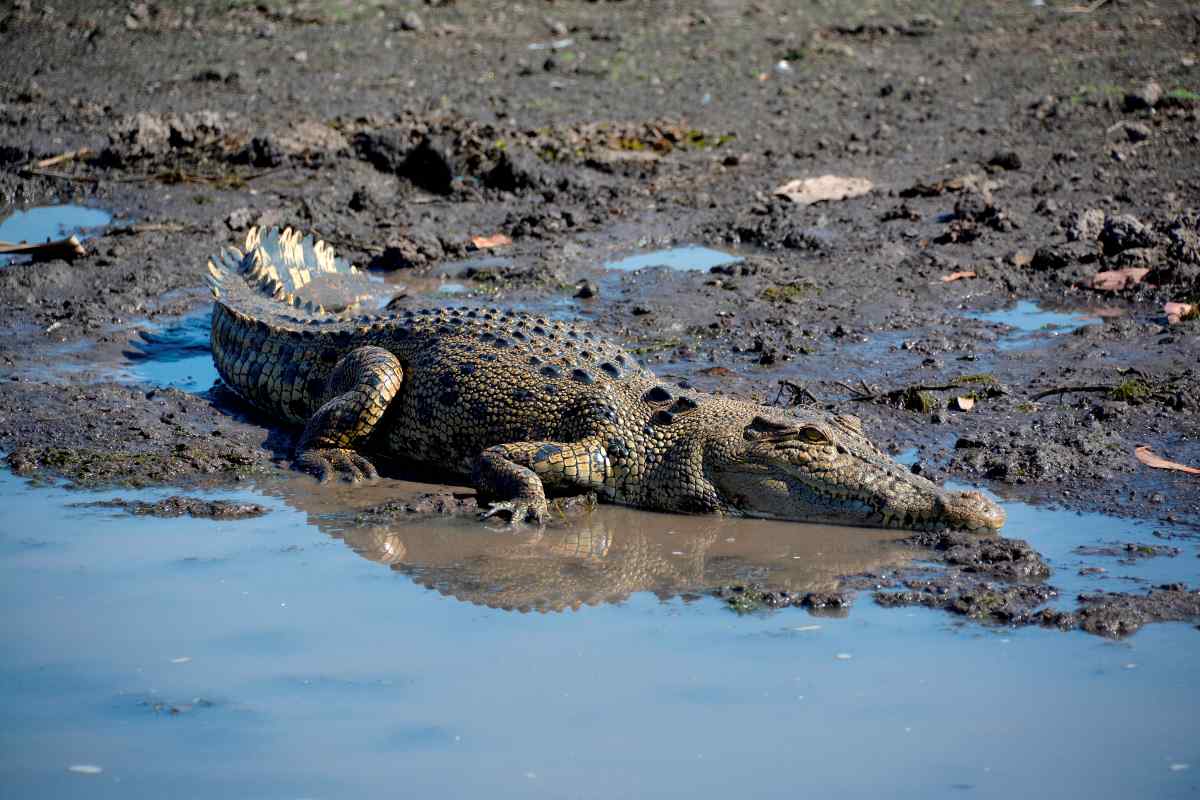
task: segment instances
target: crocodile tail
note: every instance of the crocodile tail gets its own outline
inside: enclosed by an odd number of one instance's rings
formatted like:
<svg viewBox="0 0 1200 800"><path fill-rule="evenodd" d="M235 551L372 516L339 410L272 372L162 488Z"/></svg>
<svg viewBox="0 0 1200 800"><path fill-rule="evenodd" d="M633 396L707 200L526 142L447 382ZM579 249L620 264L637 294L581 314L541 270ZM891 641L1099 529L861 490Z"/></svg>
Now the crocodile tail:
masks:
<svg viewBox="0 0 1200 800"><path fill-rule="evenodd" d="M342 312L351 308L370 295L367 277L353 266L336 256L330 245L291 228L263 230L255 226L247 234L243 250L228 248L209 260L207 281L216 299L230 305L240 305L239 300L269 298L313 315Z"/></svg>

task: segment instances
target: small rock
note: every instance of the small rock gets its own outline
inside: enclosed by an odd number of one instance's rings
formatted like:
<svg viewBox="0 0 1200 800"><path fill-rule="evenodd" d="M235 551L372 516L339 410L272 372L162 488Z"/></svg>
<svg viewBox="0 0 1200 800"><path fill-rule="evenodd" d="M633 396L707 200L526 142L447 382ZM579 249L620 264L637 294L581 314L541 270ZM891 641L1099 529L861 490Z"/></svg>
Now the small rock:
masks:
<svg viewBox="0 0 1200 800"><path fill-rule="evenodd" d="M1044 246L1038 249L1034 254L1031 262L1031 266L1034 270L1041 271L1051 271L1061 269L1065 267L1070 263L1070 259L1063 253L1053 248Z"/></svg>
<svg viewBox="0 0 1200 800"><path fill-rule="evenodd" d="M1152 229L1131 215L1116 215L1106 219L1100 237L1106 254L1111 255L1134 248L1151 248L1158 244L1157 237Z"/></svg>
<svg viewBox="0 0 1200 800"><path fill-rule="evenodd" d="M639 304L632 307L631 313L636 316L648 315L652 313L652 309L644 305Z"/></svg>
<svg viewBox="0 0 1200 800"><path fill-rule="evenodd" d="M1106 218L1105 212L1099 209L1088 209L1073 215L1067 229L1067 240L1072 241L1094 241L1099 237L1105 226Z"/></svg>
<svg viewBox="0 0 1200 800"><path fill-rule="evenodd" d="M955 215L959 220L974 221L981 221L990 214L992 207L992 198L990 192L976 192L968 191L962 193L955 204L954 211Z"/></svg>
<svg viewBox="0 0 1200 800"><path fill-rule="evenodd" d="M273 168L283 163L283 154L272 138L265 136L254 137L230 159L235 163L247 164L260 168Z"/></svg>
<svg viewBox="0 0 1200 800"><path fill-rule="evenodd" d="M1022 160L1018 152L1014 151L996 151L988 161L988 165L994 167L1005 170L1010 171L1020 170L1022 166Z"/></svg>
<svg viewBox="0 0 1200 800"><path fill-rule="evenodd" d="M400 26L401 30L415 32L419 33L425 31L425 24L419 15L414 11L410 11L402 15L400 22Z"/></svg>
<svg viewBox="0 0 1200 800"><path fill-rule="evenodd" d="M483 184L489 188L511 192L544 188L551 183L545 165L535 156L529 153L516 153L505 151L499 157L494 167L483 176Z"/></svg>
<svg viewBox="0 0 1200 800"><path fill-rule="evenodd" d="M1011 253L1006 257L1006 261L1011 265L1020 268L1028 267L1033 261L1033 255L1027 251L1019 250Z"/></svg>
<svg viewBox="0 0 1200 800"><path fill-rule="evenodd" d="M411 148L408 138L398 130L389 128L380 130L360 132L354 136L353 145L359 157L368 162L382 172L397 174L401 173Z"/></svg>
<svg viewBox="0 0 1200 800"><path fill-rule="evenodd" d="M1035 207L1035 212L1044 216L1052 216L1058 213L1059 205L1057 201L1052 198L1041 198Z"/></svg>
<svg viewBox="0 0 1200 800"><path fill-rule="evenodd" d="M588 299L593 298L599 295L599 287L594 282L585 279L578 282L576 285L577 290L574 297L584 299Z"/></svg>
<svg viewBox="0 0 1200 800"><path fill-rule="evenodd" d="M1138 143L1148 140L1152 135L1152 131L1150 127L1144 123L1124 121L1120 126L1128 140L1133 143Z"/></svg>
<svg viewBox="0 0 1200 800"><path fill-rule="evenodd" d="M1151 109L1157 106L1163 95L1163 88L1155 81L1151 81L1124 96L1124 110L1129 111L1135 111Z"/></svg>
<svg viewBox="0 0 1200 800"><path fill-rule="evenodd" d="M444 247L438 238L430 234L415 231L406 236L397 237L388 241L382 254L372 259L369 266L374 269L392 270L422 268L445 257Z"/></svg>
<svg viewBox="0 0 1200 800"><path fill-rule="evenodd" d="M248 229L254 222L257 217L257 211L247 207L243 207L234 210L225 218L225 223L230 230L235 231L240 231Z"/></svg>

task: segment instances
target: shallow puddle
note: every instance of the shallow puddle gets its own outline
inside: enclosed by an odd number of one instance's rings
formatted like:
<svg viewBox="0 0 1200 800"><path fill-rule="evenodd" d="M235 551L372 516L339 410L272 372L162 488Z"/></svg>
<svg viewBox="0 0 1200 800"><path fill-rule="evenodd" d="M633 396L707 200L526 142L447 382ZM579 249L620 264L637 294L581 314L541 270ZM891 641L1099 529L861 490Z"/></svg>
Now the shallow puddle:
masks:
<svg viewBox="0 0 1200 800"><path fill-rule="evenodd" d="M71 234L105 226L111 222L113 216L103 210L74 205L59 205L55 206L38 207L17 211L0 221L0 242L17 243L40 243L50 240L62 239ZM8 263L15 259L28 256L0 256L0 265ZM87 239L86 235L81 235L80 239Z"/></svg>
<svg viewBox="0 0 1200 800"><path fill-rule="evenodd" d="M652 267L664 267L681 271L708 270L715 266L743 261L740 256L706 247L691 245L635 254L627 257L605 263L604 267L609 270L630 271Z"/></svg>
<svg viewBox="0 0 1200 800"><path fill-rule="evenodd" d="M212 356L210 345L211 312L181 318L170 325L143 332L138 340L134 340L125 355L129 362L129 371L135 380L163 387L169 386L192 392L204 392L219 378Z"/></svg>
<svg viewBox="0 0 1200 800"><path fill-rule="evenodd" d="M846 618L812 616L796 609L738 617L703 590L734 575L822 588L842 571L886 570L905 559L891 532L647 514L608 506L538 536L530 530L489 529L467 519L359 525L351 512L413 486L388 481L364 491L299 479L221 495L270 505L268 516L236 522L132 517L75 504L115 496L159 499L167 491L83 493L32 487L4 472L0 477L0 637L0 697L8 721L0 731L0 782L16 797L180 796L343 797L404 793L459 797L796 796L796 792L853 797L1182 797L1194 792L1200 761L1200 688L1195 681L1200 635L1187 625L1152 625L1124 643L1037 629L1005 630L960 623L935 611L880 609L863 593ZM1057 585L1074 587L1075 545L1086 540L1151 536L1153 526L1090 515L1081 518L1008 503L1011 535L1027 538L1052 559ZM1174 562L1195 564L1194 542L1189 544Z"/></svg>
<svg viewBox="0 0 1200 800"><path fill-rule="evenodd" d="M1035 302L1023 300L1017 302L1013 308L991 312L967 314L969 318L1010 326L1012 331L1002 336L997 344L999 349L1015 349L1030 346L1043 336L1056 336L1070 333L1087 325L1098 324L1102 321L1098 315L1083 311L1065 312L1046 310Z"/></svg>

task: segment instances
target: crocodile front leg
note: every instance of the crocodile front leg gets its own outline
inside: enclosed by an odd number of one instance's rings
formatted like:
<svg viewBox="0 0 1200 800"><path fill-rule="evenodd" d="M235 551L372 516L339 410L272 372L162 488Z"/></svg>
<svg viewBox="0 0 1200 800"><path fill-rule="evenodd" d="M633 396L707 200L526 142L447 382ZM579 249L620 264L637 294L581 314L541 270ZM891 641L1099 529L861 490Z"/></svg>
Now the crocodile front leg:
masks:
<svg viewBox="0 0 1200 800"><path fill-rule="evenodd" d="M324 395L325 401L308 422L298 444L295 466L317 475L324 482L338 472L353 482L377 478L378 474L373 464L355 450L373 431L402 384L403 373L399 360L387 350L372 345L353 349L338 361L328 379Z"/></svg>
<svg viewBox="0 0 1200 800"><path fill-rule="evenodd" d="M484 518L508 511L513 522L525 521L543 523L550 517L545 491L577 489L583 491L602 488L609 471L609 461L603 445L599 439L586 439L572 443L540 442L519 442L500 445L487 449L477 460L473 475L475 487L480 494L491 501L489 510L482 514Z"/></svg>

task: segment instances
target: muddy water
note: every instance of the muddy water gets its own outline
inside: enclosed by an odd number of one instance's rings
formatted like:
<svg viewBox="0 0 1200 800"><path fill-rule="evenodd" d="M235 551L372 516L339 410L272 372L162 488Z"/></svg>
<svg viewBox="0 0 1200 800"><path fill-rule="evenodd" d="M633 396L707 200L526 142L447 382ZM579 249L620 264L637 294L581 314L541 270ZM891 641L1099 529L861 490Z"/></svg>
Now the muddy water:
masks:
<svg viewBox="0 0 1200 800"><path fill-rule="evenodd" d="M886 532L676 517L605 508L538 535L457 520L358 525L352 510L419 487L389 481L366 491L321 487L304 478L223 495L267 504L270 515L238 522L130 517L76 504L117 495L32 487L0 475L0 635L8 644L0 661L0 784L16 796L329 797L411 794L508 797L751 796L929 797L966 792L979 797L1193 797L1200 768L1200 689L1194 680L1200 637L1189 625L1154 625L1123 643L1035 629L1012 631L961 625L933 611L880 610L863 594L846 618L816 617L794 610L738 617L698 590L728 576L775 578L800 588L825 586L843 571L886 571L906 558ZM1011 529L1050 555L1058 579L1073 569L1072 541L1151 532L1149 528L1099 517L1066 527L1062 516L1010 504Z"/></svg>
<svg viewBox="0 0 1200 800"><path fill-rule="evenodd" d="M1101 324L1102 320L1098 314L1086 311L1065 312L1046 309L1031 301L1021 300L1009 309L967 315L972 318L1005 326L1007 330L997 343L998 348L1002 350L1030 347L1042 339L1070 333L1086 325Z"/></svg>

